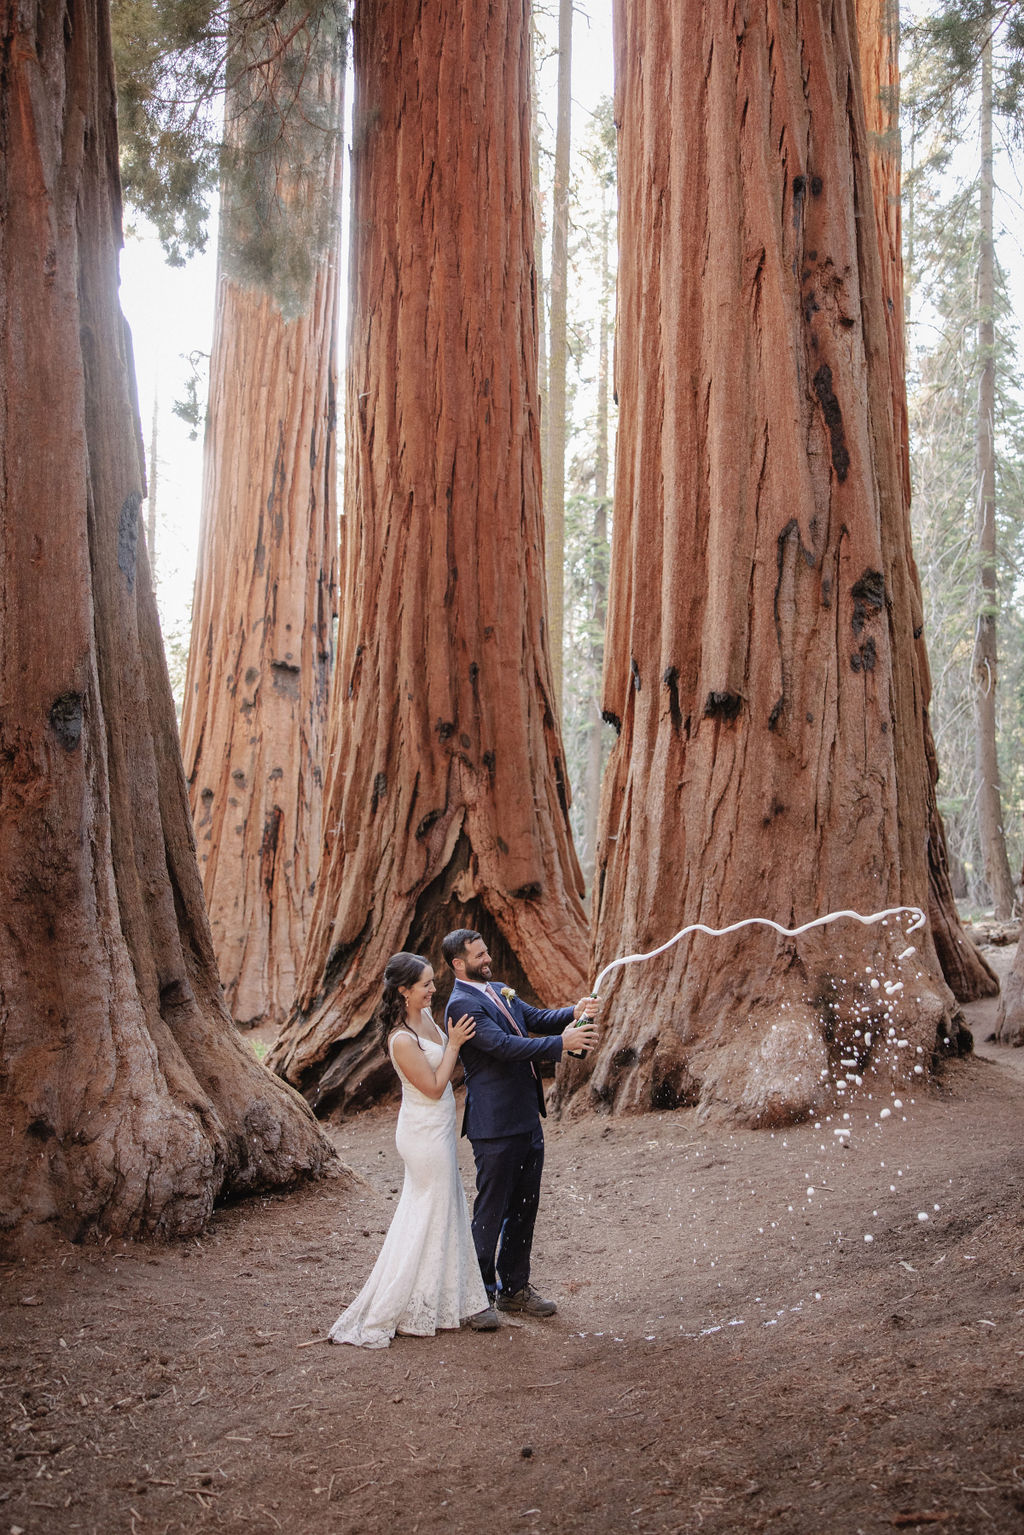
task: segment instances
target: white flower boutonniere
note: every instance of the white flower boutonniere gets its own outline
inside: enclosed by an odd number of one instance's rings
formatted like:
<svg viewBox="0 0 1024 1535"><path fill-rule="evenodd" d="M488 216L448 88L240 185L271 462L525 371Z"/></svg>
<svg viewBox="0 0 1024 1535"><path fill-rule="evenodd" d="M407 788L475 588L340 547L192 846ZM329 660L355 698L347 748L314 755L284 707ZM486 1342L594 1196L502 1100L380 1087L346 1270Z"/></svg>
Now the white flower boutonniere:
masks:
<svg viewBox="0 0 1024 1535"><path fill-rule="evenodd" d="M515 989L505 984L500 990L501 995L506 1002L508 1002L515 998L516 994Z"/></svg>

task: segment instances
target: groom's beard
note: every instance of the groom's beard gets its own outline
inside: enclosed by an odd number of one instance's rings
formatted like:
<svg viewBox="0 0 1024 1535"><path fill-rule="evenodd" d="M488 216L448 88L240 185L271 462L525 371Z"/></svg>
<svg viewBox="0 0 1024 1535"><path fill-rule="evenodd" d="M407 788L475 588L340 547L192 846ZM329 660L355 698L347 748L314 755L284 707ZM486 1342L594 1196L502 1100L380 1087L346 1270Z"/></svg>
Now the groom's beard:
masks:
<svg viewBox="0 0 1024 1535"><path fill-rule="evenodd" d="M492 976L492 970L490 964L472 965L467 960L465 968L466 979L472 981L480 983L484 983L490 980Z"/></svg>

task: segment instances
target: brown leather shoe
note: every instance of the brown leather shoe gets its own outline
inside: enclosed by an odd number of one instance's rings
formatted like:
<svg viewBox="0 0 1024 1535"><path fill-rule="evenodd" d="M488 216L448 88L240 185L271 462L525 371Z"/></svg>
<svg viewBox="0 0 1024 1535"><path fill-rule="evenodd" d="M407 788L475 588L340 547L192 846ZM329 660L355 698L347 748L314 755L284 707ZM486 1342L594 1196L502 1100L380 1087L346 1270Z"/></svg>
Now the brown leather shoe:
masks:
<svg viewBox="0 0 1024 1535"><path fill-rule="evenodd" d="M476 1331L491 1331L498 1330L501 1321L492 1305L487 1308L464 1319L462 1325Z"/></svg>
<svg viewBox="0 0 1024 1535"><path fill-rule="evenodd" d="M528 1283L523 1289L509 1294L499 1293L495 1301L498 1311L520 1314L538 1318L547 1318L557 1313L557 1305L552 1301L542 1298Z"/></svg>

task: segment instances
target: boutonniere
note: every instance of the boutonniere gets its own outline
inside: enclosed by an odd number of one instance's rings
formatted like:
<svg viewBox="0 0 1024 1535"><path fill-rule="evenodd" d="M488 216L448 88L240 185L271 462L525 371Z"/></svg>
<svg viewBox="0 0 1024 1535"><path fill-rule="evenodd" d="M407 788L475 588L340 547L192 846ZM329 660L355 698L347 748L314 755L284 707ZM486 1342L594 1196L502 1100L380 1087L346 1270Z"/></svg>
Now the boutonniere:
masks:
<svg viewBox="0 0 1024 1535"><path fill-rule="evenodd" d="M515 989L505 984L500 990L501 995L506 1002L508 1002L515 998L516 994Z"/></svg>

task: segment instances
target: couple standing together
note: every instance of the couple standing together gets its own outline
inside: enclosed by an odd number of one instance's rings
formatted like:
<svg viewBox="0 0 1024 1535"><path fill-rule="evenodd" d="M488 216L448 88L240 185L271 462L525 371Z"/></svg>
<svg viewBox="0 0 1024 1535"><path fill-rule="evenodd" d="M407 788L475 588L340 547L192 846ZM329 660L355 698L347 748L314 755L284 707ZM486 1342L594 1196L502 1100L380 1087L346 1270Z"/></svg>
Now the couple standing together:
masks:
<svg viewBox="0 0 1024 1535"><path fill-rule="evenodd" d="M545 1111L538 1062L560 1060L564 1051L590 1050L596 1042L596 998L559 1009L535 1009L492 981L490 958L480 933L461 928L447 935L441 949L456 978L446 1010L443 1032L428 1010L435 987L432 966L419 956L401 953L389 960L376 1023L403 1087L395 1141L406 1167L402 1194L378 1260L363 1289L330 1330L330 1341L385 1348L396 1333L424 1336L465 1324L482 1331L499 1327L498 1310L540 1317L555 1313L555 1304L540 1297L530 1284L530 1256L545 1152L540 1120ZM464 1128L473 1146L477 1189L471 1226L457 1161L456 1106L450 1081L461 1051L466 1085Z"/></svg>

